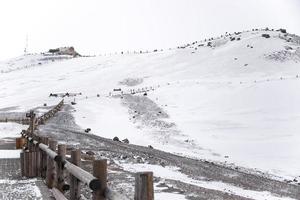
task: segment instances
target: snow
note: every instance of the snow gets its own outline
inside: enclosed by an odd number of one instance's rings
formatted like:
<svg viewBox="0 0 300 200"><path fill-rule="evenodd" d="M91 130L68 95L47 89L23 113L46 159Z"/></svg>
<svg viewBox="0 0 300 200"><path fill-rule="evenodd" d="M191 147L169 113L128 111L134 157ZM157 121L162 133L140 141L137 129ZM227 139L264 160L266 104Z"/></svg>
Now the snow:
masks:
<svg viewBox="0 0 300 200"><path fill-rule="evenodd" d="M8 122L6 123L0 123L0 139L5 138L13 138L20 137L20 133L22 129L26 129L27 127L27 126L15 123Z"/></svg>
<svg viewBox="0 0 300 200"><path fill-rule="evenodd" d="M101 135L102 137L111 138L118 136L120 140L127 138L131 141L137 144L142 140L142 133L138 134L134 126L130 121L128 117L128 112L126 108L121 106L120 99L111 98L109 99L105 98L101 98L96 101L90 98L85 101L85 104L80 103L74 107L82 112L74 112L76 123L82 127L87 127L91 128L92 132ZM131 134L136 132L137 134Z"/></svg>
<svg viewBox="0 0 300 200"><path fill-rule="evenodd" d="M175 180L205 188L220 191L224 191L230 194L234 194L240 196L248 198L252 198L258 200L266 200L264 199L273 200L292 200L291 198L274 196L274 195L268 192L264 191L255 191L247 190L228 184L220 182L210 181L197 180L193 179L182 173L178 171L178 169L174 167L164 167L156 165L144 164L132 164L118 163L127 171L135 172L146 171L152 171L156 177L160 177L164 179L170 179ZM161 198L160 193L155 193L155 195L158 194L158 197ZM169 200L171 196L167 196Z"/></svg>
<svg viewBox="0 0 300 200"><path fill-rule="evenodd" d="M300 104L299 106L300 95L299 91L300 79L295 77L300 74L300 63L292 59L288 59L284 62L266 58L267 56L286 49L288 45L294 50L299 49L299 44L286 42L278 32L266 32L272 36L268 39L260 36L265 31L242 32L240 41L229 41L229 37L219 40L214 48L196 46L202 42L183 49L176 49L160 52L144 54L130 54L107 56L58 59L53 62L45 59L44 55L35 55L23 56L0 64L1 79L0 84L0 108L16 107L17 111L24 111L44 104L53 105L58 103L60 98L48 98L50 93L60 92L82 92L81 96L75 97L76 104L74 114L77 123L83 128L91 128L91 133L110 138L117 136L121 139L128 138L131 143L142 145L151 145L155 148L191 157L235 164L240 166L254 168L280 176L292 178L299 176L299 169L300 161L297 156L300 152L299 142ZM115 88L121 88L125 91L151 86L155 87L155 91L149 91L147 97L168 114L169 118L163 118L158 120L175 124L173 128L165 128L161 130L133 117L121 99L107 96ZM73 98L65 98L67 104L73 101ZM128 80L140 80L135 82L127 84ZM100 93L100 98L95 97Z"/></svg>
<svg viewBox="0 0 300 200"><path fill-rule="evenodd" d="M176 84L176 87L170 87L159 91L151 97L152 99L159 98L159 103L169 105L165 108L171 117L171 120L175 121L180 130L194 139L197 144L205 149L221 154L220 160L234 162L246 167L263 169L274 174L284 174L283 171L290 171L284 175L297 175L299 162L297 160L300 150L297 146L297 142L300 138L297 126L300 118L299 113L300 109L298 104L300 96L296 91L300 84L300 80L285 80L283 81L274 81L262 83L232 84L212 84L209 86L198 86L190 84ZM200 152L195 151L193 157L199 153L201 154L205 153L204 157L215 160L217 156L210 153ZM168 91L168 99L164 94ZM229 156L229 159L225 159L224 156ZM190 153L184 152L183 153L192 155ZM204 95L194 95L195 93ZM215 89L210 90L211 86ZM189 93L192 89L193 93Z"/></svg>
<svg viewBox="0 0 300 200"><path fill-rule="evenodd" d="M185 195L177 194L168 193L162 192L158 192L160 193L155 193L155 199L158 200L164 200L168 199L177 200L185 200L187 199L183 196Z"/></svg>
<svg viewBox="0 0 300 200"><path fill-rule="evenodd" d="M3 193L1 193L1 197L4 199L11 199L13 194L16 193L20 193L21 190L24 198L25 197L32 199L42 199L42 195L40 190L36 184L37 180L38 179L19 180L0 179L0 183L1 185L5 185L7 190L3 191Z"/></svg>
<svg viewBox="0 0 300 200"><path fill-rule="evenodd" d="M20 158L20 156L21 150L0 150L0 159L15 158Z"/></svg>

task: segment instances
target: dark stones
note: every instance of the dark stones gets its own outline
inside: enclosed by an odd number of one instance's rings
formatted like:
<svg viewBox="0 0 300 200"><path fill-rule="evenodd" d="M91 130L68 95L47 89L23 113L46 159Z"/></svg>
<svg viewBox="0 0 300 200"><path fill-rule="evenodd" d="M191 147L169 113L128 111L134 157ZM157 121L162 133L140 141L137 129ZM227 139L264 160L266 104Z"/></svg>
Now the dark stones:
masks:
<svg viewBox="0 0 300 200"><path fill-rule="evenodd" d="M268 34L262 34L262 37L266 38L270 38L270 35Z"/></svg>
<svg viewBox="0 0 300 200"><path fill-rule="evenodd" d="M119 138L116 136L113 138L113 142L114 141L120 142Z"/></svg>
<svg viewBox="0 0 300 200"><path fill-rule="evenodd" d="M86 154L92 156L96 154L92 151L87 151Z"/></svg>
<svg viewBox="0 0 300 200"><path fill-rule="evenodd" d="M87 134L88 133L91 131L91 128L88 128L84 130Z"/></svg>
<svg viewBox="0 0 300 200"><path fill-rule="evenodd" d="M129 144L129 140L126 138L122 140L123 143L128 144Z"/></svg>

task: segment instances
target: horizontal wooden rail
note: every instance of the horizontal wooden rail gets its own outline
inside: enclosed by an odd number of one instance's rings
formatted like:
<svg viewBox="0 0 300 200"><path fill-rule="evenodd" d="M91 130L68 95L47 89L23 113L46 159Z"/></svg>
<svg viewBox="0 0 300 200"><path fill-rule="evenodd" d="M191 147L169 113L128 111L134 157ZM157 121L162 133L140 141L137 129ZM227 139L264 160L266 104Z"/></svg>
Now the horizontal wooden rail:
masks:
<svg viewBox="0 0 300 200"><path fill-rule="evenodd" d="M60 110L63 105L63 99L61 102L49 111L35 119L35 115L32 111L26 115L30 119L29 128L26 130L22 130L21 135L27 140L25 149L21 154L21 168L22 176L33 177L40 176L46 179L47 186L52 189L53 196L58 200L66 200L64 194L65 190L70 190L71 199L78 200L80 199L80 183L87 185L92 190L93 200L112 200L127 199L124 196L111 190L111 189L107 187L107 160L97 160L93 159L93 175L80 167L81 158L81 151L78 149L74 151L71 157L72 162L69 162L66 158L66 145L62 144L58 145L58 150L56 153L57 141L51 140L47 137L40 137L34 134L36 127L52 117ZM153 189L153 174L148 172L146 173L140 173L136 178L136 183L135 200L154 200ZM64 180L64 170L68 171L70 175L70 186Z"/></svg>
<svg viewBox="0 0 300 200"><path fill-rule="evenodd" d="M60 160L58 154L54 151L53 151L49 148L50 147L44 144L41 143L38 145L40 149L44 151L47 155L55 161L56 161L56 162Z"/></svg>
<svg viewBox="0 0 300 200"><path fill-rule="evenodd" d="M101 186L101 185L98 179L91 174L79 167L71 163L65 159L64 159L60 156L54 151L49 148L50 147L46 145L35 140L33 140L33 138L26 135L25 138L27 138L30 143L32 143L36 145L43 151L52 159L57 162L62 162L65 169L67 169L69 172L83 183L89 186L90 189L95 190L99 189Z"/></svg>
<svg viewBox="0 0 300 200"><path fill-rule="evenodd" d="M90 189L94 190L98 190L101 186L101 182L95 177L91 174L79 167L67 161L66 161L64 165L64 166L69 172L83 183L89 186Z"/></svg>
<svg viewBox="0 0 300 200"><path fill-rule="evenodd" d="M52 188L52 193L55 199L58 200L69 200L64 196L65 195L58 190L59 189L53 188Z"/></svg>
<svg viewBox="0 0 300 200"><path fill-rule="evenodd" d="M19 123L24 125L28 125L30 121L30 120L24 117L25 118L10 118L6 117L8 118L2 118L1 117L0 122L12 122Z"/></svg>
<svg viewBox="0 0 300 200"><path fill-rule="evenodd" d="M60 110L64 103L64 100L61 100L55 107L50 110L39 117L37 119L37 124L39 125L45 123L45 121L46 121L52 117Z"/></svg>

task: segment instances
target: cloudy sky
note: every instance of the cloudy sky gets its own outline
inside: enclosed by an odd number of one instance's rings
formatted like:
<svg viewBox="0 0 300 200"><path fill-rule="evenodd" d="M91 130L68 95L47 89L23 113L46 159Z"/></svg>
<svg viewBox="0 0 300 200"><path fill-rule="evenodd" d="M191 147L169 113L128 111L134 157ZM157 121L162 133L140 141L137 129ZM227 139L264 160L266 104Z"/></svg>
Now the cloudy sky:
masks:
<svg viewBox="0 0 300 200"><path fill-rule="evenodd" d="M226 31L231 32L263 27L278 28L282 27L293 33L300 35L300 0L25 0L1 0L0 5L0 60L20 55L22 54L25 46L26 35L29 35L29 52L39 52L62 46L73 46L82 54L96 54L126 50L140 50L174 47L184 43L202 39L207 37L218 36Z"/></svg>

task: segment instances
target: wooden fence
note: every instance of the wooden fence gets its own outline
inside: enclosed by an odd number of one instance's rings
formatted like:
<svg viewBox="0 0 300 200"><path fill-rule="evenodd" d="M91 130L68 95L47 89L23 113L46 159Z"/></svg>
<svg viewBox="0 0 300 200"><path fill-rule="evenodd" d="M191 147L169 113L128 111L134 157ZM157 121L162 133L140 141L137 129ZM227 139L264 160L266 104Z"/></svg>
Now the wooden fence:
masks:
<svg viewBox="0 0 300 200"><path fill-rule="evenodd" d="M4 117L6 118L1 118L0 121L0 123L6 122L5 123L9 122L13 122L25 125L28 125L30 120L26 118L14 118Z"/></svg>
<svg viewBox="0 0 300 200"><path fill-rule="evenodd" d="M13 122L22 124L26 125L30 125L31 119L30 120L30 115L33 114L34 116L34 114L31 110L31 112L26 114L26 116L8 116L0 117L0 123L7 122ZM53 117L56 112L62 107L64 102L63 103L63 99L61 102L52 109L45 113L41 116L35 119L37 121L33 122L37 125L43 124L46 121L52 117Z"/></svg>
<svg viewBox="0 0 300 200"><path fill-rule="evenodd" d="M47 137L41 137L35 134L34 131L38 125L43 124L57 113L63 107L63 101L62 101L48 112L37 118L36 117L33 111L25 115L30 119L29 128L21 132L22 138L26 138L26 145L20 155L21 165L21 175L30 178L37 177L41 177L45 179L48 187L52 189L53 196L58 200L63 200L68 199L63 195L68 189L70 192L70 200L79 200L81 195L81 184L87 185L91 191L94 200L102 200L106 199L115 200L125 199L122 195L112 191L107 185L107 159L93 160L93 172L92 174L86 171L81 168L81 151L77 149L71 151L71 160L66 159L67 146L64 144L58 144L58 142ZM154 200L153 179L153 172L141 172L136 174L135 181L135 189L134 200ZM66 170L69 174L69 183L67 183L65 176L64 176Z"/></svg>

